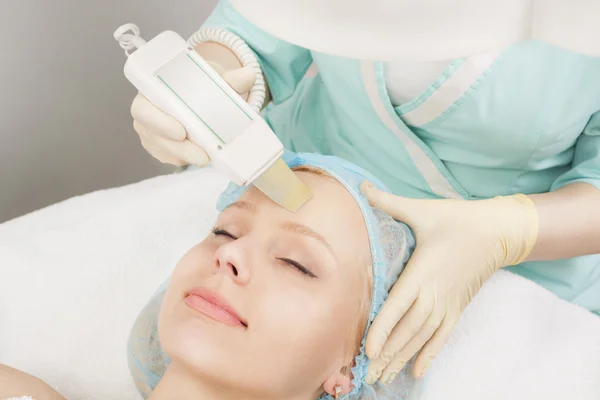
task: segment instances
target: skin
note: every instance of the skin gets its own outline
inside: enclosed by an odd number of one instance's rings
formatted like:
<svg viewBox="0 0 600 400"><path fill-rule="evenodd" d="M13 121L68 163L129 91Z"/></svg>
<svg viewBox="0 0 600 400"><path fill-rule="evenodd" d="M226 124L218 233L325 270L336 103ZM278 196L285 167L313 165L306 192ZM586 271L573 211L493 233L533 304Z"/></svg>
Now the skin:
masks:
<svg viewBox="0 0 600 400"><path fill-rule="evenodd" d="M0 399L5 399L13 397L30 396L37 400L65 400L65 398L41 380L31 375L10 367L6 365L0 364Z"/></svg>
<svg viewBox="0 0 600 400"><path fill-rule="evenodd" d="M217 230L185 255L176 267L165 296L159 320L159 335L164 349L172 357L172 362L150 400L199 398L232 399L316 399L324 390L332 394L336 385L342 386L344 393L350 390L350 378L344 371L351 363L358 346L356 338L364 331L357 326L361 314L366 314L368 299L367 271L370 265L369 241L363 217L354 199L340 184L329 178L306 172L296 173L314 191L314 198L296 213L291 213L273 203L257 190L251 189L220 215L216 223ZM246 322L247 326L231 326L218 322L195 310L186 303L186 296L193 287L208 288L223 297ZM280 258L288 258L296 261L310 271L308 275Z"/></svg>

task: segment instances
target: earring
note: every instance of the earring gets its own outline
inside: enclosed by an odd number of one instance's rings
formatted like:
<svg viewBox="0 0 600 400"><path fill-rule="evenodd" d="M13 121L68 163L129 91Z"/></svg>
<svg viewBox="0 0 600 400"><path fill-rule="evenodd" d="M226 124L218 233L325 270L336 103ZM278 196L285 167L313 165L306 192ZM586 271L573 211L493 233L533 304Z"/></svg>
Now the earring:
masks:
<svg viewBox="0 0 600 400"><path fill-rule="evenodd" d="M338 400L339 395L342 391L342 387L340 385L336 385L334 388L334 400Z"/></svg>

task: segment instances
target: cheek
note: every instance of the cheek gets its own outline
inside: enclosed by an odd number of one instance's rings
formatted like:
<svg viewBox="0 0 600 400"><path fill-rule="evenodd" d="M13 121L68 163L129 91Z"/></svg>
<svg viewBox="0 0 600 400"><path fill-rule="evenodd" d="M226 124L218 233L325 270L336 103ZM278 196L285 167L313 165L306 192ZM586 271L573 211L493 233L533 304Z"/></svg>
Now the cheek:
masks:
<svg viewBox="0 0 600 400"><path fill-rule="evenodd" d="M213 272L215 267L215 259L214 255L217 247L205 241L190 249L180 260L177 264L173 272L171 279L171 283L179 283L186 282L191 283L198 282L198 278Z"/></svg>
<svg viewBox="0 0 600 400"><path fill-rule="evenodd" d="M288 292L279 294L271 299L264 297L264 304L261 318L264 322L261 327L261 333L265 343L277 356L295 360L301 364L304 360L309 362L308 368L326 368L334 360L343 354L345 347L345 340L354 325L355 318L353 310L349 310L342 296L338 297L332 296L330 292L310 295L306 293L298 294Z"/></svg>
<svg viewBox="0 0 600 400"><path fill-rule="evenodd" d="M172 325L175 317L175 310L182 300L184 292L201 283L204 277L211 274L213 270L212 265L214 251L204 243L200 243L188 251L180 260L177 264L171 276L163 299L159 317L159 327L166 330Z"/></svg>

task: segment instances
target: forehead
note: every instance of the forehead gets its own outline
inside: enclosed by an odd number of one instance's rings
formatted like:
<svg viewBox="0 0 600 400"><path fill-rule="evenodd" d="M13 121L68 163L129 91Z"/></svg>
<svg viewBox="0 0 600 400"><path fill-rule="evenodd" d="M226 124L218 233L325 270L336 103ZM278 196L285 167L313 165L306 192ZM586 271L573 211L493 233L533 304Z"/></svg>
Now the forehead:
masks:
<svg viewBox="0 0 600 400"><path fill-rule="evenodd" d="M358 205L350 193L339 182L328 176L322 176L309 172L295 172L298 177L313 190L313 197L299 210L294 214L277 205L256 189L252 188L244 193L240 199L247 201L255 205L258 212L268 217L270 223L279 224L288 221L302 224L321 235L328 243L340 261L359 256L362 260L370 258L369 244L367 231L363 216Z"/></svg>

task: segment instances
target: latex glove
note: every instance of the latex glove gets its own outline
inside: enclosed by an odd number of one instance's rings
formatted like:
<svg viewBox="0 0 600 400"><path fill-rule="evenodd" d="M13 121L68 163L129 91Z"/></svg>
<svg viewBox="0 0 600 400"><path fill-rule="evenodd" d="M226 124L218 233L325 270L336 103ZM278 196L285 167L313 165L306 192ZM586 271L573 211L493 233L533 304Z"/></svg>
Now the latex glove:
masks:
<svg viewBox="0 0 600 400"><path fill-rule="evenodd" d="M366 343L366 353L371 360L366 381L372 383L378 379L388 385L409 360L420 350L414 364L415 376L422 377L433 359L445 344L463 311L486 280L500 268L520 263L526 259L536 242L538 233L538 214L533 201L523 194L477 201L459 200L423 200L398 197L381 191L366 182L362 189L372 205L385 211L397 220L404 222L412 228L416 237L417 246L405 269L391 290L389 296L368 332Z"/></svg>
<svg viewBox="0 0 600 400"><path fill-rule="evenodd" d="M133 102L131 108L131 113L134 119L134 128L140 138L142 145L150 154L161 162L179 166L190 164L205 166L210 161L207 153L200 147L189 140L185 129L179 122L156 107L142 95L138 93ZM255 83L256 73L250 66L226 71L218 64L208 62L236 92L246 99L250 90Z"/></svg>

